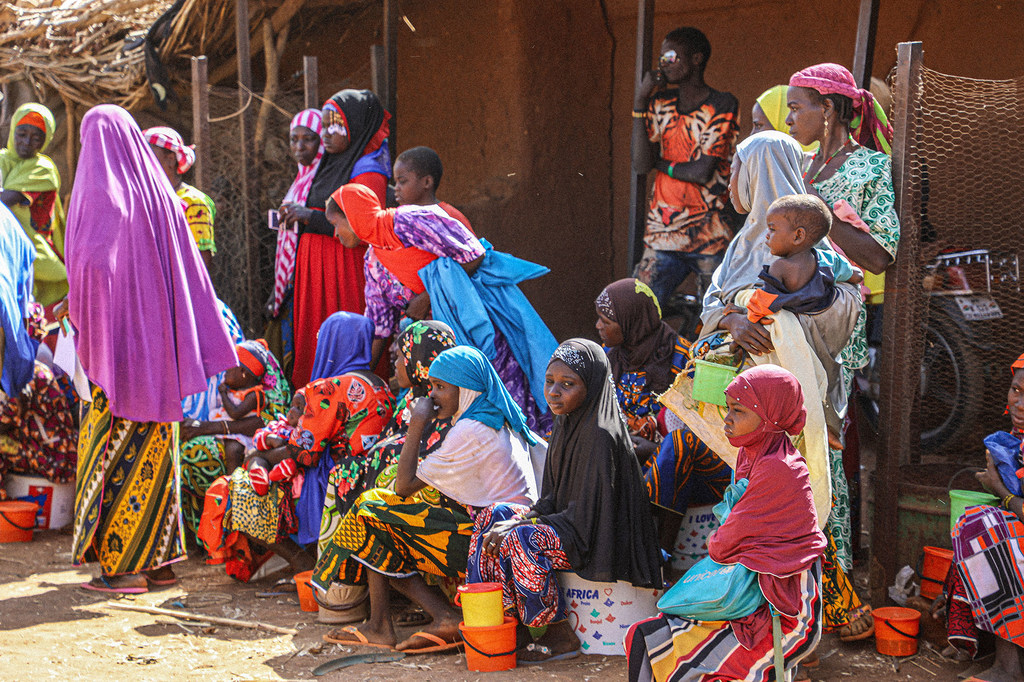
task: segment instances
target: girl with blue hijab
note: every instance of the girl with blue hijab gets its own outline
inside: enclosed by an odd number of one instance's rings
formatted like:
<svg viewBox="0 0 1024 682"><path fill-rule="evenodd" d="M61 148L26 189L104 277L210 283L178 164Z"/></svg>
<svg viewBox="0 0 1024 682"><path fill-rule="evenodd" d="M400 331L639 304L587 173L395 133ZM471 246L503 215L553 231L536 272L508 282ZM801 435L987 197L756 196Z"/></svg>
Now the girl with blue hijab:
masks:
<svg viewBox="0 0 1024 682"><path fill-rule="evenodd" d="M391 490L379 488L363 493L343 519L314 570L313 583L325 591L334 579L348 585L369 584L370 618L365 624L335 629L323 637L327 642L392 648L398 642L390 615L389 590L391 586L421 606L433 619L431 627L397 644L397 648L409 654L443 651L458 646L460 617L442 594L426 585L424 574L461 581L465 576L473 523L470 512L500 502L530 504L537 499L536 479L531 462L531 448L540 444L526 425L526 419L484 354L473 347L457 346L441 352L429 367L430 400L421 400L415 405ZM431 420L449 418L455 422L439 446L419 461L420 443ZM440 493L438 501L430 502L418 493L429 486Z"/></svg>

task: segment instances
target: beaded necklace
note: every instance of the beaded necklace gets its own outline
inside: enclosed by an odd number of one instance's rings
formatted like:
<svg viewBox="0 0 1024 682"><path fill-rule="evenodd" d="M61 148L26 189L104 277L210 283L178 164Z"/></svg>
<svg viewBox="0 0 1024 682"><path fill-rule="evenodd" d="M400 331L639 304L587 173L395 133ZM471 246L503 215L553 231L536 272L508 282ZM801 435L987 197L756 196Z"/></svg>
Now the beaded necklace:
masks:
<svg viewBox="0 0 1024 682"><path fill-rule="evenodd" d="M848 135L847 140L828 157L824 163L818 169L808 182L812 185L820 174L836 156L846 148L847 144L851 143L856 144L853 140L852 135ZM811 162L808 167L808 170L803 173L802 176L805 180L810 167L813 166L819 155L821 149L819 146L819 150L815 152Z"/></svg>

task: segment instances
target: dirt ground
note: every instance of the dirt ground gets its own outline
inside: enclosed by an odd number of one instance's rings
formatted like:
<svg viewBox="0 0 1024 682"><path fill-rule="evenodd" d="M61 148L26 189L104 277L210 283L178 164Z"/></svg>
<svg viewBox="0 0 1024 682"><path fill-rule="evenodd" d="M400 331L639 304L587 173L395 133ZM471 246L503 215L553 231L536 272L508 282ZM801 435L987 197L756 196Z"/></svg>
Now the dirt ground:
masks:
<svg viewBox="0 0 1024 682"><path fill-rule="evenodd" d="M78 589L95 571L70 566L70 534L66 531L38 531L32 543L0 544L0 680L76 679L189 680L298 680L311 678L314 667L347 654L368 652L323 643L321 637L329 627L315 623L315 614L301 612L295 595L266 599L256 598L257 584L243 585L227 577L220 566L207 566L197 558L178 564L179 585L132 596L109 596ZM625 679L626 669L624 658L586 655L576 659L500 673L474 673L467 671L463 654L408 657L398 662L358 665L324 675L323 679L422 681L498 679L598 681ZM813 680L902 680L938 682L958 680L966 671L988 666L945 662L931 649L922 647L916 657L899 660L875 654L873 640L846 645L827 634L821 644L821 666L810 673ZM261 622L297 630L294 636L185 621L166 616L119 610L113 604L157 606L222 617Z"/></svg>

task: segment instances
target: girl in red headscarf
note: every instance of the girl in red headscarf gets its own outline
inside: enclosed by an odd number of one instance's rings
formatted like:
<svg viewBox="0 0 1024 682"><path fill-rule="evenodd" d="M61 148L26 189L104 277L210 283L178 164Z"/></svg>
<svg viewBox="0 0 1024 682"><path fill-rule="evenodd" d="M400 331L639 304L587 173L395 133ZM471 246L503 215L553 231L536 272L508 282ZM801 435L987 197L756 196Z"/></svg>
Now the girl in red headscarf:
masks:
<svg viewBox="0 0 1024 682"><path fill-rule="evenodd" d="M719 529L708 540L709 557L722 565L740 564L759 574L759 585L767 601L750 616L722 623L696 622L665 614L630 627L626 638L630 681L666 680L709 682L731 680L766 680L773 662L770 606L780 613L785 666L792 669L818 644L822 611L820 596L820 561L827 542L818 525L807 466L789 437L801 432L806 418L801 388L795 376L781 367L761 364L738 375L725 390L729 409L724 428L731 444L739 448L734 477L748 480L748 486Z"/></svg>

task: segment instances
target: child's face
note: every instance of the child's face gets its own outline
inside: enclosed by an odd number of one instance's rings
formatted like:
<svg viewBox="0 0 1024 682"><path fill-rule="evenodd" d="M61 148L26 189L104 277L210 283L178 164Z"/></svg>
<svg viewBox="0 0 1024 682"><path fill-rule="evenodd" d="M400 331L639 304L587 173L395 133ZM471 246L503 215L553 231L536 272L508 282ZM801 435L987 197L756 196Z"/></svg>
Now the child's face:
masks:
<svg viewBox="0 0 1024 682"><path fill-rule="evenodd" d="M457 412L459 404L459 387L436 378L430 377L429 381L431 386L429 395L437 408L436 418L441 419L452 417Z"/></svg>
<svg viewBox="0 0 1024 682"><path fill-rule="evenodd" d="M546 369L544 394L547 403L554 415L566 415L578 409L585 401L587 394L585 385L581 377L560 360L553 360Z"/></svg>
<svg viewBox="0 0 1024 682"><path fill-rule="evenodd" d="M761 422L761 418L755 413L730 396L726 396L728 411L724 419L724 429L725 435L729 438L733 438L749 434L758 428Z"/></svg>
<svg viewBox="0 0 1024 682"><path fill-rule="evenodd" d="M238 390L246 388L254 384L248 378L253 376L247 369L239 365L226 370L223 383L233 390Z"/></svg>
<svg viewBox="0 0 1024 682"><path fill-rule="evenodd" d="M597 311L598 320L596 324L596 328L603 345L610 348L620 346L624 340L620 324L611 320L599 311Z"/></svg>
<svg viewBox="0 0 1024 682"><path fill-rule="evenodd" d="M754 103L752 111L752 129L751 134L756 134L765 131L775 130L774 126L772 125L761 106L758 103Z"/></svg>
<svg viewBox="0 0 1024 682"><path fill-rule="evenodd" d="M766 218L766 241L772 255L779 257L785 257L790 256L802 250L806 242L806 230L802 227L796 227L786 214L780 211L769 211Z"/></svg>
<svg viewBox="0 0 1024 682"><path fill-rule="evenodd" d="M299 420L304 412L306 404L305 395L297 391L294 396L289 409L286 415L286 421L290 426L295 427L298 425Z"/></svg>
<svg viewBox="0 0 1024 682"><path fill-rule="evenodd" d="M400 355L397 359L395 365L395 378L398 384L401 389L408 389L414 387L408 373L406 361L404 357Z"/></svg>
<svg viewBox="0 0 1024 682"><path fill-rule="evenodd" d="M320 142L320 137L312 130L304 126L297 126L290 131L289 140L291 153L296 162L304 166L311 165L316 156Z"/></svg>
<svg viewBox="0 0 1024 682"><path fill-rule="evenodd" d="M400 205L414 205L431 199L433 180L432 176L420 176L403 161L399 160L395 163L394 170L395 200Z"/></svg>

